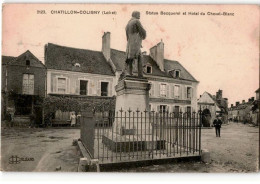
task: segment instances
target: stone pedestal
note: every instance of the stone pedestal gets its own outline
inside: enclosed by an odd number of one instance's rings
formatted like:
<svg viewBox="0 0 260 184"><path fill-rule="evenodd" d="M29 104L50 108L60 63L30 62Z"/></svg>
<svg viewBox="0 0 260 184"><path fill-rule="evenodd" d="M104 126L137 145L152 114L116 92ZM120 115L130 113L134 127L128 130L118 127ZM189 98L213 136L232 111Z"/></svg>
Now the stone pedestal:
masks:
<svg viewBox="0 0 260 184"><path fill-rule="evenodd" d="M150 85L146 78L140 78L131 76L127 76L119 81L115 89L117 93L116 101L116 105L115 109L117 113L116 116L118 117L114 123L114 132L121 135L132 135L141 134L140 131L144 131L146 126L147 131L146 134L150 131L150 127L149 122L145 122L144 116L144 112L149 110L149 95ZM141 111L143 116L141 119Z"/></svg>
<svg viewBox="0 0 260 184"><path fill-rule="evenodd" d="M160 139L153 134L153 128L149 120L149 91L151 86L146 78L140 78L132 76L127 76L119 81L115 88L117 93L116 102L116 111L115 120L113 124L113 130L109 134L102 136L102 141L111 151L121 152L146 150L161 149L165 149L165 140Z"/></svg>

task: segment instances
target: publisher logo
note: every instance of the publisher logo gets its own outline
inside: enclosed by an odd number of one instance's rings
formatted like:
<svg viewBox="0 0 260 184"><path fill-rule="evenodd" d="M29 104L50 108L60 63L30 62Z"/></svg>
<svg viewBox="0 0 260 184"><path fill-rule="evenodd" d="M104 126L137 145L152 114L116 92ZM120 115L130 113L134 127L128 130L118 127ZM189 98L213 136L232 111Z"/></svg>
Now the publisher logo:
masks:
<svg viewBox="0 0 260 184"><path fill-rule="evenodd" d="M24 157L19 157L16 155L12 155L9 159L9 164L19 164L23 161L34 161L34 158Z"/></svg>

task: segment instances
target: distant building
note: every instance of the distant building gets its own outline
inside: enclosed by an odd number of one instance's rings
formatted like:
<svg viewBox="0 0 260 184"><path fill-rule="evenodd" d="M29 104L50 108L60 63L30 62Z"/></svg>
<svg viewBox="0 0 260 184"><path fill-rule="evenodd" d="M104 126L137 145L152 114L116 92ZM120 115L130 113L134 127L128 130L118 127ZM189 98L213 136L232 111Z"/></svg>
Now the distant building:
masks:
<svg viewBox="0 0 260 184"><path fill-rule="evenodd" d="M36 116L36 120L39 124L42 120L42 101L45 96L46 74L46 69L43 63L37 58L28 50L26 52L17 57L2 56L2 116L5 117L7 111L14 113L14 122L29 122L29 117L33 112Z"/></svg>
<svg viewBox="0 0 260 184"><path fill-rule="evenodd" d="M203 93L198 100L198 106L199 110L201 107L203 117L202 122L203 126L207 127L208 126L212 126L213 122L217 115L220 115L225 123L227 123L228 107L228 99L222 97L222 90L218 90L220 91L216 92L216 96L211 95L210 93L206 92Z"/></svg>
<svg viewBox="0 0 260 184"><path fill-rule="evenodd" d="M228 109L229 119L232 119L233 121L240 122L249 122L250 120L250 113L253 106L254 98L255 97L250 97L246 103L245 100L242 100L242 103L238 102L237 101L235 105L231 104L231 107Z"/></svg>

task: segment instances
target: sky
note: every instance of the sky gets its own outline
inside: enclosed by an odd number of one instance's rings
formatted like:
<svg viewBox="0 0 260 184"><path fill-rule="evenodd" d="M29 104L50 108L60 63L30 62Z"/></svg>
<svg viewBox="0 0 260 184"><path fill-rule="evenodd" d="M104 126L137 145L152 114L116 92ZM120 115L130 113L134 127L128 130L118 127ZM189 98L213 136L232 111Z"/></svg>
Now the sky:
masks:
<svg viewBox="0 0 260 184"><path fill-rule="evenodd" d="M164 41L165 58L178 61L199 81L197 97L206 91L214 95L218 89L223 89L223 97L229 98L229 105L237 101L248 100L248 98L255 96L255 92L259 86L259 7L256 5L166 5L140 5L122 4L120 5L98 4L7 4L3 6L2 29L2 55L13 56L18 56L27 50L29 50L42 61L44 61L44 45L48 43L53 43L64 46L101 51L102 45L102 36L104 32L111 31L111 48L122 50L126 50L126 44L125 27L128 21L131 17L132 11L136 10L141 12L141 17L140 21L147 32L147 37L143 42L143 46L142 51L147 51L149 54L149 49L160 41ZM52 14L51 12L59 10L100 11L100 14ZM161 11L166 12L180 12L180 15L160 15ZM220 12L224 12L233 13L234 16L211 15ZM153 12L158 12L159 15L148 15L146 11ZM102 11L116 12L116 14L102 14ZM37 10L44 10L47 14L37 14ZM189 15L188 12L198 13L200 15ZM202 11L206 15L201 15ZM182 14L186 11L186 15Z"/></svg>

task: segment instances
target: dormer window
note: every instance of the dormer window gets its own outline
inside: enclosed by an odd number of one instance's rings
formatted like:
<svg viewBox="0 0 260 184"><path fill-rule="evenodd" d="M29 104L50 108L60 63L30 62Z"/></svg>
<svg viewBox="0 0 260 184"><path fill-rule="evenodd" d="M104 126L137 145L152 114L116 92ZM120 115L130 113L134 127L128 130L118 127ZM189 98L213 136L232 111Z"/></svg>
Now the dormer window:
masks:
<svg viewBox="0 0 260 184"><path fill-rule="evenodd" d="M178 71L175 71L175 78L179 78L180 76L180 71L176 70Z"/></svg>
<svg viewBox="0 0 260 184"><path fill-rule="evenodd" d="M26 60L26 66L30 66L30 60Z"/></svg>
<svg viewBox="0 0 260 184"><path fill-rule="evenodd" d="M152 72L152 66L148 65L146 65L144 69L145 71L144 72L148 74L151 74Z"/></svg>
<svg viewBox="0 0 260 184"><path fill-rule="evenodd" d="M169 71L169 74L174 78L180 78L180 70L173 70Z"/></svg>
<svg viewBox="0 0 260 184"><path fill-rule="evenodd" d="M147 74L151 74L152 72L152 67L150 66L146 66L146 72Z"/></svg>

